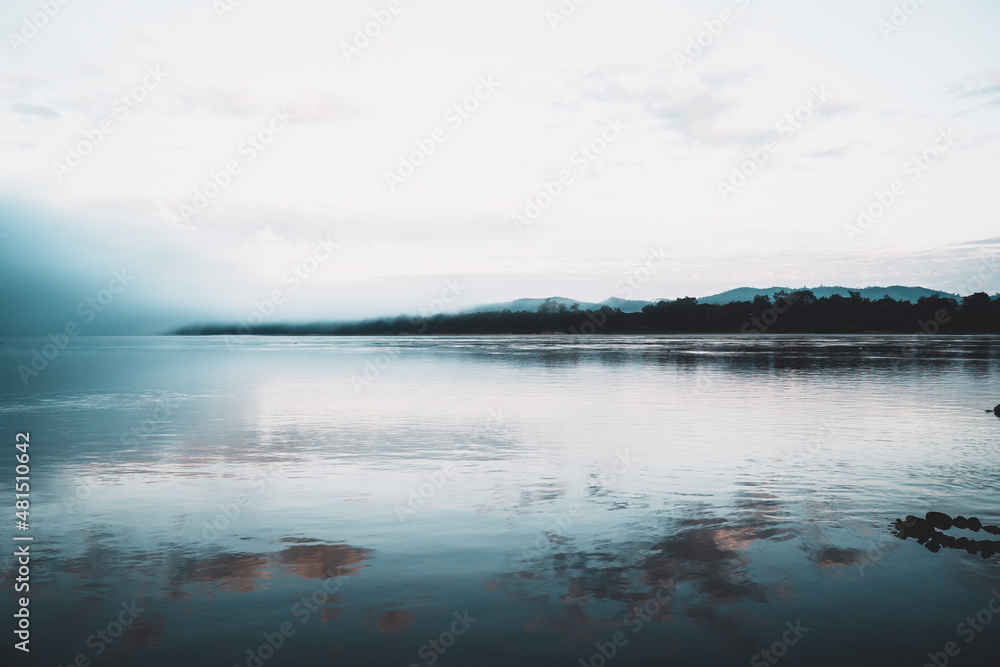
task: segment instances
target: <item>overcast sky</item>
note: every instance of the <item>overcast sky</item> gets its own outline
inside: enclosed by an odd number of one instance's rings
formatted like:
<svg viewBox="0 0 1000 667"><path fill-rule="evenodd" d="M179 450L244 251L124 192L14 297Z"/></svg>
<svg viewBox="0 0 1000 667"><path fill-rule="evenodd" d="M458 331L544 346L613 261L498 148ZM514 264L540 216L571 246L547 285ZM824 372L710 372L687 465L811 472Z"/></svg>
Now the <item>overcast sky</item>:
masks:
<svg viewBox="0 0 1000 667"><path fill-rule="evenodd" d="M960 292L999 249L996 184L1000 159L1000 4L986 0L717 1L567 0L321 2L317 0L176 0L157 4L104 0L50 2L48 17L37 0L6 0L0 12L0 274L7 332L46 331L78 319L87 333L157 331L193 321L230 321L245 317L276 292L281 298L269 320L339 319L420 310L444 294L458 306L530 296L669 298L706 295L744 285L915 285ZM101 294L124 267L128 284L89 323L80 304ZM874 214L859 225L859 207Z"/></svg>

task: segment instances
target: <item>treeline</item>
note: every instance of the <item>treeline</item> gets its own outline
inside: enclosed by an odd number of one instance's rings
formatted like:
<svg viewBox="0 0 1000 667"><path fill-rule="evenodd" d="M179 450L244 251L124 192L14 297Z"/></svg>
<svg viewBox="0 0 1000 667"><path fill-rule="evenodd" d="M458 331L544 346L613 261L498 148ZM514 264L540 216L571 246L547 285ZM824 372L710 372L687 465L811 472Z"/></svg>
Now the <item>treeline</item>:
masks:
<svg viewBox="0 0 1000 667"><path fill-rule="evenodd" d="M936 296L922 298L916 303L895 300L887 296L878 300L863 298L855 291L849 297L835 296L818 298L810 290L756 297L752 302L743 301L720 305L699 303L691 297L644 307L640 313L626 313L616 309L582 310L548 301L536 312L488 312L434 316L426 318L389 318L350 323L321 323L302 325L276 324L192 327L177 331L178 335L327 335L338 336L535 334L558 333L566 334L767 333L863 333L867 332L949 334L1000 333L1000 301L980 292L958 300Z"/></svg>

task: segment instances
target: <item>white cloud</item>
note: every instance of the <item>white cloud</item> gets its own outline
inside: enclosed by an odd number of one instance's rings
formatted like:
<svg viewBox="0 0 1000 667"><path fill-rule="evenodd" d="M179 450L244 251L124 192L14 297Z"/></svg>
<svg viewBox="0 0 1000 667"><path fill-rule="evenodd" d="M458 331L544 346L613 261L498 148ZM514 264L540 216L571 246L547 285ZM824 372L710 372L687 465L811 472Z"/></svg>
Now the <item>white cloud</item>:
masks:
<svg viewBox="0 0 1000 667"><path fill-rule="evenodd" d="M877 282L875 275L938 279L910 268L913 253L936 253L953 268L967 259L943 248L994 235L997 208L992 180L1000 155L996 128L1000 65L994 44L1000 16L978 0L928 5L905 28L886 41L875 26L885 9L860 0L827 6L782 0L754 3L682 72L673 58L721 10L692 0L592 2L552 32L544 15L553 2L522 0L484 5L465 2L411 3L349 64L340 49L370 17L368 8L313 0L243 4L221 21L204 0L180 0L168 7L95 1L69 5L19 53L0 52L0 193L74 211L87 220L110 214L142 230L158 226L183 249L193 242L214 244L210 252L178 250L194 282L223 286L248 258L241 250L264 230L291 243L334 232L346 248L338 280L482 272L498 285L585 285L600 293L589 267L607 267L609 275L641 249L666 242L692 265L654 285L664 294L703 293L744 283L741 257L766 258L767 272L746 264L764 282L805 282L805 277L855 284ZM855 249L844 237L842 227L939 128L954 126L959 143ZM192 225L174 225L162 217L240 152L241 143L264 126L273 107L285 107L296 121L266 148ZM509 217L561 169L573 169L572 157L613 116L628 122L629 130L584 171L526 235L516 235ZM62 183L53 178L52 163L111 112L114 100L139 83L146 67L159 64L171 75ZM743 156L776 136L776 123L802 105L815 86L825 86L831 96L798 132L780 138L780 150L731 201L721 202L715 187ZM447 137L396 193L387 189L383 175L440 127ZM503 84L455 127L446 121L448 110L473 92L484 75ZM0 10L4 25L15 25L34 4L18 0ZM358 287L356 293L398 307L393 298ZM521 296L490 287L497 300Z"/></svg>

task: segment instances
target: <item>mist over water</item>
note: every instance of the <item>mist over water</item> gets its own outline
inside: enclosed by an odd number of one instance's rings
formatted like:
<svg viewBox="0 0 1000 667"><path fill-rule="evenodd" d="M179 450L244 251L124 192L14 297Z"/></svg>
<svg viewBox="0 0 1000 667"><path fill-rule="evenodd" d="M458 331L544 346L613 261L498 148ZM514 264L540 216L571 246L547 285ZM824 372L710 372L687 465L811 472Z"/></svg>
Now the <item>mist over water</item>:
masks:
<svg viewBox="0 0 1000 667"><path fill-rule="evenodd" d="M985 411L1000 402L1000 341L995 337L868 336L659 337L305 338L78 338L25 386L16 370L44 339L5 339L0 351L0 419L6 433L30 430L32 461L32 664L70 664L81 654L96 665L581 665L908 665L921 666L956 642L955 665L992 665L1000 648L1000 617L976 631L958 625L987 607L1000 582L1000 557L958 549L931 550L893 535L895 519L937 511L1000 525L1000 420ZM2 560L4 608L13 608L14 560ZM948 534L979 541L999 538L953 527ZM3 456L0 473L13 478L13 456ZM3 523L3 539L12 545L13 521Z"/></svg>

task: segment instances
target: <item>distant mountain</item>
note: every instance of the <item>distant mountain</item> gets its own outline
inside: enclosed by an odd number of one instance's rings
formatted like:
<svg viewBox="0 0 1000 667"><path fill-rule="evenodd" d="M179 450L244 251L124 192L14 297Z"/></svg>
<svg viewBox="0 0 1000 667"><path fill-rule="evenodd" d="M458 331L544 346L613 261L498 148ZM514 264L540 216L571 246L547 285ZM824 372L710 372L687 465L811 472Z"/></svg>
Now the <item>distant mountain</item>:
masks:
<svg viewBox="0 0 1000 667"><path fill-rule="evenodd" d="M614 309L618 309L626 313L636 313L641 312L644 307L649 305L653 305L661 300L653 301L630 300L613 297L604 301L599 304Z"/></svg>
<svg viewBox="0 0 1000 667"><path fill-rule="evenodd" d="M945 298L961 299L959 295L917 287L896 286L884 287L848 288L837 286L821 286L810 288L804 287L800 288L774 287L761 289L746 287L731 290L699 299L699 303L715 304L720 305L736 301L752 301L756 296L761 295L773 296L776 292L784 291L790 293L797 291L808 290L813 292L817 298L827 298L834 295L849 297L850 291L859 292L863 298L878 300L887 295L895 300L916 303L920 298L938 295Z"/></svg>
<svg viewBox="0 0 1000 667"><path fill-rule="evenodd" d="M515 312L536 312L548 300L558 305L565 305L568 310L575 304L581 310L596 310L600 308L600 304L575 300L561 297L551 297L549 298L523 298L508 302L481 305L465 311L469 313L496 312L508 311Z"/></svg>
<svg viewBox="0 0 1000 667"><path fill-rule="evenodd" d="M744 287L697 299L699 303L721 305L737 301L752 301L758 295L772 296L778 292L784 291L788 293L804 290L810 290L819 298L837 295L848 297L851 291L858 292L865 298L877 301L887 295L895 300L916 303L920 298L937 295L947 298L961 299L960 295L917 287L896 286L884 287L849 288L836 286L821 286L812 288L794 288L782 287L760 288ZM548 300L557 306L564 305L570 310L575 304L580 310L596 310L604 306L627 313L639 313L646 306L671 299L659 299L651 301L630 300L613 297L599 303L583 301L560 297L548 298L523 298L508 302L481 305L465 311L467 313L479 313L508 311L515 312L536 312Z"/></svg>
<svg viewBox="0 0 1000 667"><path fill-rule="evenodd" d="M640 313L645 306L654 305L659 301L630 300L613 297L599 303L582 301L561 297L551 297L549 298L524 298L508 302L481 305L465 311L467 313L501 312L505 311L518 312L536 312L547 301L554 303L557 307L564 304L569 310L575 305L581 310L597 310L604 306L627 313Z"/></svg>

